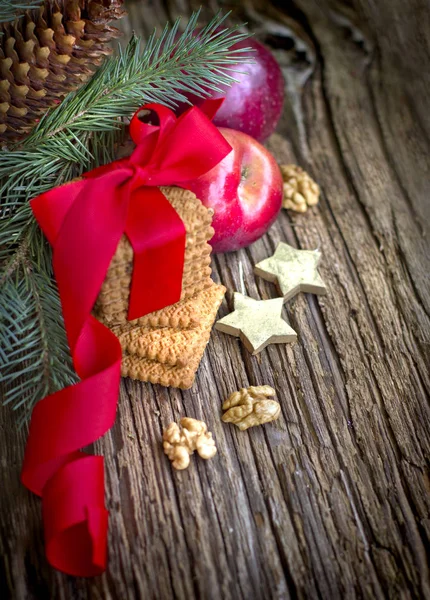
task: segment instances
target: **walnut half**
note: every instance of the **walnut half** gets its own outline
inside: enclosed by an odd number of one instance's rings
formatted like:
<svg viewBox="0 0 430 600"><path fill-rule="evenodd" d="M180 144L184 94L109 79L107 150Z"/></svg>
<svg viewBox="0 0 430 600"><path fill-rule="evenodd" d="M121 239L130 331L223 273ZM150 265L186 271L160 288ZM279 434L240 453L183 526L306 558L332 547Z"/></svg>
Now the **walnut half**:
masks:
<svg viewBox="0 0 430 600"><path fill-rule="evenodd" d="M287 165L280 165L280 168L284 182L283 189L283 207L298 212L306 212L309 206L314 206L319 202L320 189L318 185L303 169L296 165L292 164Z"/></svg>
<svg viewBox="0 0 430 600"><path fill-rule="evenodd" d="M180 422L180 427L175 423L170 423L163 433L163 445L164 451L171 461L174 468L180 470L187 468L190 462L190 456L195 450L204 459L212 458L216 454L217 450L211 433L207 431L207 425L202 421L187 417L183 417Z"/></svg>
<svg viewBox="0 0 430 600"><path fill-rule="evenodd" d="M281 409L279 403L270 398L275 395L275 390L269 386L264 385L262 386L251 386L232 393L224 403L222 408L226 411L222 417L222 421L233 423L241 430L245 430L251 427L263 424L275 420L279 417Z"/></svg>

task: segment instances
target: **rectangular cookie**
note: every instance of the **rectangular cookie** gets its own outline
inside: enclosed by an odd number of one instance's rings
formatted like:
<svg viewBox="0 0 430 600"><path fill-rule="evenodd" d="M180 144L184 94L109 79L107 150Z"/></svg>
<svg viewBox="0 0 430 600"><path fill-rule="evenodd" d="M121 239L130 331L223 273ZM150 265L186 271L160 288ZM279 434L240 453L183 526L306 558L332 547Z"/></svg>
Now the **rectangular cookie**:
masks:
<svg viewBox="0 0 430 600"><path fill-rule="evenodd" d="M200 313L201 322L199 327L183 329L168 327L159 328L147 327L136 327L124 332L119 332L118 329L113 328L114 333L118 335L123 351L129 354L174 366L185 367L191 360L194 354L194 347L199 340L202 330L206 327L213 309L214 299L218 298L218 291L214 283L210 288L197 294L188 300L187 303L196 307Z"/></svg>
<svg viewBox="0 0 430 600"><path fill-rule="evenodd" d="M109 306L119 301L123 302L129 299L129 286L131 281L133 256L131 254L130 263L130 273L125 274L116 267L109 272L109 283L103 282L99 295L96 307L103 303L104 310L108 310ZM205 243L201 248L201 255L192 259L187 258L187 253L186 251L182 283L183 289L198 281L211 272L210 268L211 258L210 254L211 248L209 244ZM126 243L125 239L120 241L120 246ZM205 250L207 246L210 250Z"/></svg>
<svg viewBox="0 0 430 600"><path fill-rule="evenodd" d="M108 304L101 310L97 308L94 310L94 314L98 319L109 327L113 327L119 325L126 325L130 322L127 320L128 308L128 295L127 298L127 304L120 298L114 300L110 300ZM185 283L182 292L183 300L187 300L196 294L210 287L213 282L211 278L211 271L210 267L197 271L195 276ZM135 320L140 322L140 319Z"/></svg>
<svg viewBox="0 0 430 600"><path fill-rule="evenodd" d="M178 213L184 223L186 231L186 243L181 301L211 286L210 256L211 248L207 242L213 235L214 231L211 225L213 212L204 207L192 192L175 187L161 187L160 189ZM109 326L122 324L127 322L127 316L132 273L133 251L127 237L123 235L109 267L107 274L94 307L94 313L97 318Z"/></svg>
<svg viewBox="0 0 430 600"><path fill-rule="evenodd" d="M119 266L113 265L109 268L107 276L102 285L95 307L95 312L101 314L113 314L119 312L126 312L128 307L130 288L132 273L132 253L129 261L124 263ZM210 266L210 245L205 243L201 248L202 253L199 257L191 259L187 257L187 252L186 250L184 269L182 281L182 292L181 299L185 299L199 290L199 285L201 282L201 289L207 287L207 279L210 278L211 271ZM131 247L125 235L120 242L117 252L121 253L124 247L128 246ZM205 249L209 246L209 252Z"/></svg>
<svg viewBox="0 0 430 600"><path fill-rule="evenodd" d="M201 318L199 305L193 301L194 296L192 297L148 314L138 319L126 322L119 325L111 326L112 331L118 336L139 327L153 328L168 327L176 329L185 329L197 327L200 323Z"/></svg>
<svg viewBox="0 0 430 600"><path fill-rule="evenodd" d="M195 336L192 343L193 347L193 351L188 363L184 366L163 364L157 361L148 359L125 353L122 362L122 376L165 386L186 389L190 388L194 382L195 376L207 344L209 340L210 334L216 314L224 296L226 289L222 286L217 284L213 284L211 291L210 307L207 311L199 326L194 331Z"/></svg>

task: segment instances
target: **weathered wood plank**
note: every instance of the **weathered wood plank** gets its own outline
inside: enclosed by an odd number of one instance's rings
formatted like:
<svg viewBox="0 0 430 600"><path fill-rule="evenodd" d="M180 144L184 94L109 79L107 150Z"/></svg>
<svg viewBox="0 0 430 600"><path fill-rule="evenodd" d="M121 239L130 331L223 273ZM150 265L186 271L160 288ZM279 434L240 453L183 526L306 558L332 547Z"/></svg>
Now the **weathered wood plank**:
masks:
<svg viewBox="0 0 430 600"><path fill-rule="evenodd" d="M0 550L4 563L1 586L13 598L375 598L430 598L428 564L430 495L428 460L430 456L428 242L424 235L428 222L428 111L425 106L430 87L424 67L429 58L429 11L422 0L414 0L406 12L400 2L350 2L298 0L286 10L284 2L250 1L236 4L237 19L246 19L262 39L274 45L285 74L289 95L279 132L268 143L279 162L298 162L322 185L322 203L307 215L282 214L270 233L247 250L214 258L215 277L231 290L243 291L256 298L275 297L275 287L252 274L253 265L270 254L280 240L305 248L320 247L323 254L321 273L330 291L325 299L302 295L287 304L284 313L300 338L294 346L270 346L258 357L251 357L237 340L214 331L193 390L184 392L124 380L116 425L94 448L106 458L107 501L110 512L109 571L102 577L90 580L69 578L51 570L44 560L39 501L19 484L19 469L26 435L13 429L13 417L6 409L0 412L2 437L0 515ZM186 472L174 472L163 454L160 442L163 425L184 415L205 419L217 442L218 455L206 464L196 459ZM270 425L243 433L220 422L221 401L235 388L264 382L276 388L282 407L282 418ZM130 15L123 28L145 33L179 14L189 15L194 1L130 2ZM225 314L233 307L230 296L219 312ZM219 3L211 2L205 9L210 13Z"/></svg>

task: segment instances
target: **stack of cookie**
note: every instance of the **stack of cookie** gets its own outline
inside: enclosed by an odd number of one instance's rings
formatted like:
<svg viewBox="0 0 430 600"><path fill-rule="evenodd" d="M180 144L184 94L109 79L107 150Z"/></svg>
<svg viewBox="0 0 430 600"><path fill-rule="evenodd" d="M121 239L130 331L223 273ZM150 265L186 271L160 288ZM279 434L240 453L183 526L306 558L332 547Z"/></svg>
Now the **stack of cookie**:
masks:
<svg viewBox="0 0 430 600"><path fill-rule="evenodd" d="M127 238L123 236L113 258L94 309L94 315L118 336L123 350L122 375L143 381L187 389L193 384L196 372L204 352L217 311L225 292L225 288L214 283L211 278L210 259L211 247L208 242L214 233L211 224L212 214L191 192L174 187L161 187L162 191L183 221L186 229L186 245L181 298L179 302L132 321L127 321L127 314L132 272L133 251Z"/></svg>

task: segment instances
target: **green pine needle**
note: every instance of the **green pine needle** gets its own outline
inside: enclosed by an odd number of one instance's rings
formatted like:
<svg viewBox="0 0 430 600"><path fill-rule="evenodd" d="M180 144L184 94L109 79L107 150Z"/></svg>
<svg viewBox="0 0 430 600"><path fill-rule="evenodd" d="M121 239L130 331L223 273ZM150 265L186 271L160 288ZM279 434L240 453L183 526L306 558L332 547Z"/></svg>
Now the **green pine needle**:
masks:
<svg viewBox="0 0 430 600"><path fill-rule="evenodd" d="M128 119L145 102L156 102L172 107L186 100L185 93L192 92L202 97L224 85L233 83L235 64L250 60L242 56L248 49L229 51L230 46L248 37L237 28L228 29L222 25L227 16L219 13L195 36L200 10L192 15L184 32L178 35L179 19L171 27L167 25L158 38L154 32L143 47L140 39L133 36L125 50L120 50L117 56L109 57L91 79L78 90L69 94L58 107L47 112L30 134L18 147L0 149L0 384L4 384L6 402L22 410L24 420L28 417L35 403L46 394L61 388L73 381L73 372L65 335L57 291L52 279L51 250L34 220L29 204L30 199L47 190L68 181L94 167L114 160L118 144L124 139ZM0 0L0 7L8 3Z"/></svg>
<svg viewBox="0 0 430 600"><path fill-rule="evenodd" d="M12 21L16 18L20 17L24 11L36 8L42 4L42 0L28 0L27 2L23 2L19 0L0 0L0 23L5 22Z"/></svg>

